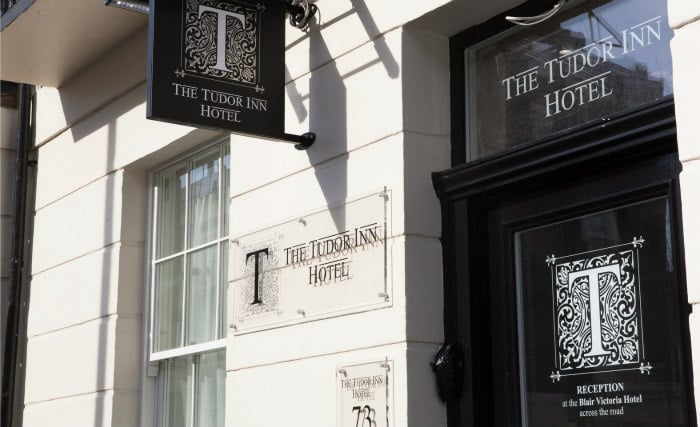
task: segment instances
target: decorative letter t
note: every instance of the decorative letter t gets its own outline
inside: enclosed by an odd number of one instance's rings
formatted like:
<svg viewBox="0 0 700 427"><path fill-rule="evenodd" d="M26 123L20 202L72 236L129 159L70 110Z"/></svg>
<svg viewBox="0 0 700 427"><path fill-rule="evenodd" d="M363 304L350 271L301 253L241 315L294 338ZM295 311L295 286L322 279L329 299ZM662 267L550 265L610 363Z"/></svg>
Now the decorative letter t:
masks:
<svg viewBox="0 0 700 427"><path fill-rule="evenodd" d="M226 67L225 55L226 51L226 39L227 17L229 16L239 20L245 30L245 16L241 14L202 5L199 5L199 13L198 18L201 18L202 14L207 12L217 13L217 45L216 64L212 68L223 71L230 72L231 70Z"/></svg>
<svg viewBox="0 0 700 427"><path fill-rule="evenodd" d="M264 248L247 254L246 257L246 264L251 256L255 257L254 258L254 299L251 305L259 304L263 302L262 301L260 294L261 289L259 287L259 278L260 254L264 254L265 256L269 256L268 248Z"/></svg>

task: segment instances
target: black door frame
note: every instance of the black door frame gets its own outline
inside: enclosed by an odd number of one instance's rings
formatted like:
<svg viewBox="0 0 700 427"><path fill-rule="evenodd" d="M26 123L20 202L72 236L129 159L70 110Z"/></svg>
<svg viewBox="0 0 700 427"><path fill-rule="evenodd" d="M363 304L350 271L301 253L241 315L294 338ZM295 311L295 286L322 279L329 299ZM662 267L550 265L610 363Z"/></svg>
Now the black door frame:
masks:
<svg viewBox="0 0 700 427"><path fill-rule="evenodd" d="M673 98L632 111L573 132L482 160L458 166L433 175L434 186L442 204L444 283L445 310L444 314L445 338L447 342L460 342L465 345L467 358L464 393L459 402L448 404L448 426L490 426L489 414L493 411L493 391L489 389L492 376L490 354L491 341L489 320L490 314L487 292L480 291L488 282L488 251L482 246L486 227L486 207L497 201L509 198L526 188L546 187L558 182L566 182L584 170L589 173L641 162L677 152L675 116ZM696 426L694 406L689 326L686 320L681 324L684 350L684 364L691 375L686 375L690 424ZM677 242L676 252L680 260L684 259L681 226L682 222L678 178L669 179L671 202L674 206ZM687 302L684 266L681 261L679 311L685 320L692 309ZM463 134L457 143L464 144ZM676 159L678 172L682 165Z"/></svg>
<svg viewBox="0 0 700 427"><path fill-rule="evenodd" d="M594 173L612 168L623 168L625 164L645 162L664 156L675 155L678 171L682 165L677 159L676 127L673 97L612 115L531 144L515 148L493 156L467 163L465 107L465 48L512 27L505 19L506 15L531 16L552 8L552 0L528 0L522 5L452 37L450 43L451 137L451 169L433 174L433 183L441 203L444 295L444 330L446 342L462 343L465 347L466 364L463 393L459 401L447 404L449 427L478 426L491 426L487 415L494 405L489 383L491 378L489 353L485 348L491 346L490 331L482 321L491 317L487 292L479 292L480 287L488 286L488 250L479 245L487 232L487 208L499 200L504 200L520 193L523 188L552 187L553 183L569 181L583 170ZM680 262L679 268L680 286L679 311L682 317L683 361L687 371L688 408L691 425L697 425L693 389L689 326L687 320L691 307L687 302L687 287L685 280L683 241L679 184L677 177L667 182L675 214L676 253Z"/></svg>

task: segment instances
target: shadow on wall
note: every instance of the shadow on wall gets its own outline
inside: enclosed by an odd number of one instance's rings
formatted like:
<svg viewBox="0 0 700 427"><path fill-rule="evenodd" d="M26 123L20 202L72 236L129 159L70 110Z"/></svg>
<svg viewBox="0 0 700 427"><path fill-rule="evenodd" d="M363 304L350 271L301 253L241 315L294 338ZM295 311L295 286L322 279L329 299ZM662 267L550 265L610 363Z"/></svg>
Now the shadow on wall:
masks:
<svg viewBox="0 0 700 427"><path fill-rule="evenodd" d="M114 154L114 149L111 145L116 123L111 121L116 117L120 117L129 111L146 101L146 86L144 81L129 89L119 93L119 102L113 102L115 99L110 99L98 106L96 110L85 112L81 105L81 95L84 99L85 92L78 88L72 88L60 89L62 107L74 142L79 143L85 138L100 129L109 121L108 130L110 145L108 151ZM142 91L142 95L136 96L127 96L135 91ZM113 163L114 159L109 160Z"/></svg>
<svg viewBox="0 0 700 427"><path fill-rule="evenodd" d="M347 90L344 84L343 79L334 63L312 71L309 84L310 98L309 102L310 110L309 125L312 130L320 130L319 134L332 136L323 138L323 142L335 145L333 152L345 153L341 157L333 161L333 167L314 167L316 178L323 192L327 205L347 198L348 194L347 113ZM314 55L329 56L328 48L319 31L313 31L310 35L310 49L311 53L310 62L314 63ZM345 210L340 209L330 211L337 230L346 230ZM319 152L313 148L306 151L311 165L317 165L324 160Z"/></svg>
<svg viewBox="0 0 700 427"><path fill-rule="evenodd" d="M120 116L146 101L147 47L147 28L142 28L110 50L108 54L78 73L58 89L64 116L74 140L78 142L99 129L115 117ZM133 91L141 91L140 96L123 96ZM89 120L82 120L88 116L94 116ZM120 102L114 102L119 96Z"/></svg>
<svg viewBox="0 0 700 427"><path fill-rule="evenodd" d="M351 0L352 9L331 21L314 25L308 35L311 49L310 68L317 64L322 64L332 59L330 51L321 34L322 29L353 14L357 14L377 54L362 65L341 75L335 63L329 63L312 70L309 88L310 98L308 112L303 105L304 97L299 94L293 82L288 85L287 90L300 122L308 117L310 130L315 131L323 138L323 144L333 144L333 153L342 153L332 160L332 167L318 167L328 160L326 150L324 155L313 147L306 152L310 162L315 168L316 177L328 205L348 198L348 156L347 90L344 80L378 63L382 63L389 78L396 79L400 73L399 65L383 38L364 1L360 0ZM82 82L83 77L79 76L61 88L61 101L68 124L79 122L70 128L74 141L78 142L107 124L106 171L112 171L115 167L115 151L117 136L115 117L119 117L143 102L143 97L122 95L145 88L142 79L121 93L123 101L113 104L111 99L97 106L88 113L80 101L84 99L86 90ZM105 390L110 374L107 369L110 327L109 317L105 317L100 322L97 358L96 386L98 390ZM106 256L103 261L102 276L101 313L108 313L110 308L109 281L118 265L112 265L112 258ZM123 212L114 212L117 197L121 196L121 188L110 188L101 208L105 210L106 216L115 218ZM102 426L106 416L106 401L104 397L96 399L94 418L94 426ZM334 210L333 219L338 230L346 229L345 210ZM119 242L120 236L112 236L111 226L105 223L104 240L107 244ZM88 114L95 115L89 120L80 120ZM112 406L112 411L119 411L118 407Z"/></svg>
<svg viewBox="0 0 700 427"><path fill-rule="evenodd" d="M317 133L324 145L333 145L332 153L343 153L337 158L333 158L333 167L319 167L321 163L328 160L328 150L322 152L311 147L306 152L310 162L314 167L317 180L328 205L348 199L348 159L347 89L344 83L345 79L381 62L391 80L398 78L400 73L399 65L388 46L383 36L379 37L380 32L365 2L361 0L351 0L352 8L346 12L326 22L319 22L321 11L315 17L308 34L310 49L309 69L312 70L309 87L309 112L305 109L303 102L308 97L300 95L293 80L286 87L299 123L309 117L309 130ZM322 36L321 31L337 22L347 18L353 14L357 14L378 56L346 73L341 75ZM331 211L335 225L338 230L346 230L345 210L339 209ZM285 70L286 81L292 80L289 71ZM324 64L315 69L315 64ZM306 38L302 37L295 44Z"/></svg>

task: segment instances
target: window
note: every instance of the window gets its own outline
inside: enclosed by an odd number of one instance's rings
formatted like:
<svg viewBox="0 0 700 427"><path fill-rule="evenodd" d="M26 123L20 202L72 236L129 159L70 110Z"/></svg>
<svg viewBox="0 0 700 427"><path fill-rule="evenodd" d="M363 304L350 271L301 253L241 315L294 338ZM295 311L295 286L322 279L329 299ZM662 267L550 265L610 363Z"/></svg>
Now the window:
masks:
<svg viewBox="0 0 700 427"><path fill-rule="evenodd" d="M480 159L523 145L566 133L579 126L604 123L612 116L659 101L672 94L673 79L669 44L673 34L668 22L666 1L632 0L570 1L571 7L543 23L529 27L514 27L474 45L462 47L465 74L467 161Z"/></svg>
<svg viewBox="0 0 700 427"><path fill-rule="evenodd" d="M149 362L158 362L156 426L161 427L216 427L224 425L226 297L228 246L228 206L230 155L228 143L220 143L160 169L153 174L153 234L151 264L151 324Z"/></svg>

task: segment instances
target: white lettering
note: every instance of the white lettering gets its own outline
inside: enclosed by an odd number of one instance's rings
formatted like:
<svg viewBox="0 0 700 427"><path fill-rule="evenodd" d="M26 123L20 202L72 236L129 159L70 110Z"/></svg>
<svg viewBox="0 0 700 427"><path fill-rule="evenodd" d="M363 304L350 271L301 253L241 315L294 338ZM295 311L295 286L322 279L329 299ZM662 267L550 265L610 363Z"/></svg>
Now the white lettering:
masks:
<svg viewBox="0 0 700 427"><path fill-rule="evenodd" d="M635 51L638 47L642 48L653 44L652 35L657 41L661 41L661 20L657 17L622 31L623 50L623 54Z"/></svg>
<svg viewBox="0 0 700 427"><path fill-rule="evenodd" d="M537 79L537 71L535 66L535 69L531 69L509 77L501 81L502 87L505 83L506 89L506 100L510 100L513 96L511 92L511 82L515 82L515 95L516 97L532 91L539 87Z"/></svg>
<svg viewBox="0 0 700 427"><path fill-rule="evenodd" d="M555 59L551 59L553 60L548 61L544 64L544 68L547 69L548 67L549 71L549 78L548 83L550 84L554 82L554 69L553 64L557 62L559 60Z"/></svg>
<svg viewBox="0 0 700 427"><path fill-rule="evenodd" d="M194 86L185 85L176 83L172 83L175 89L175 95L193 99L197 98L198 94L198 88Z"/></svg>
<svg viewBox="0 0 700 427"><path fill-rule="evenodd" d="M591 330L591 346L587 353L584 354L585 357L605 356L611 353L603 349L602 344L602 338L600 296L600 277L603 275L612 274L619 283L620 277L620 268L619 264L613 264L580 271L570 272L568 279L569 286L572 286L577 279L584 278L588 279L589 301L589 311Z"/></svg>
<svg viewBox="0 0 700 427"><path fill-rule="evenodd" d="M612 90L607 87L607 75L611 72L607 72L590 79L586 80L545 95L546 118L558 114L563 111L569 111L576 106L580 106L603 98L612 94Z"/></svg>
<svg viewBox="0 0 700 427"><path fill-rule="evenodd" d="M240 111L222 108L208 105L204 104L201 104L201 117L219 119L239 123L241 122L239 115Z"/></svg>
<svg viewBox="0 0 700 427"><path fill-rule="evenodd" d="M559 108L559 90L545 95L546 111L546 116L544 117L549 117L553 115L559 114L561 112ZM550 96L554 96L554 101L550 100ZM555 108L554 112L552 112L551 107Z"/></svg>
<svg viewBox="0 0 700 427"><path fill-rule="evenodd" d="M230 17L239 20L245 29L245 16L241 14L215 8L203 5L199 5L199 13L198 18L201 18L202 14L209 12L217 14L217 45L216 64L210 68L228 72L232 71L226 66L225 56L226 50L226 40L227 18Z"/></svg>

